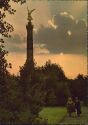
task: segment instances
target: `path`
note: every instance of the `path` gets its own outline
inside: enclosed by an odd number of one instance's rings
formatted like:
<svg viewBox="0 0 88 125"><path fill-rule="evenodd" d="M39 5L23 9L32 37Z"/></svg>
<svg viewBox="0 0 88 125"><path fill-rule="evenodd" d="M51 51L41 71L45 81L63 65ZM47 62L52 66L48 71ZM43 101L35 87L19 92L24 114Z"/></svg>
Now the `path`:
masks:
<svg viewBox="0 0 88 125"><path fill-rule="evenodd" d="M69 114L67 114L61 123L63 124L63 123L67 124L65 123L69 124L73 124L71 123L76 124L83 124L88 125L88 107L83 107L82 109L82 113L80 117L71 117L71 118L67 115Z"/></svg>

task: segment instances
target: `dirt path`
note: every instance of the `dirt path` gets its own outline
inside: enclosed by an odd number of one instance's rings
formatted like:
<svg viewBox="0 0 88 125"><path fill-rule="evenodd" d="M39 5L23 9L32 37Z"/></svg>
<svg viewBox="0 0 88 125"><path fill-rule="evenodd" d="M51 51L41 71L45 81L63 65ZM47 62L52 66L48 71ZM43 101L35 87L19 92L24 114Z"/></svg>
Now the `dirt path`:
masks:
<svg viewBox="0 0 88 125"><path fill-rule="evenodd" d="M73 115L72 113L73 117L70 118L68 115L69 114L67 114L61 123L63 123L67 124L65 123L70 124L81 124L88 125L88 107L83 107L82 109L82 113L80 117L74 117L74 113Z"/></svg>

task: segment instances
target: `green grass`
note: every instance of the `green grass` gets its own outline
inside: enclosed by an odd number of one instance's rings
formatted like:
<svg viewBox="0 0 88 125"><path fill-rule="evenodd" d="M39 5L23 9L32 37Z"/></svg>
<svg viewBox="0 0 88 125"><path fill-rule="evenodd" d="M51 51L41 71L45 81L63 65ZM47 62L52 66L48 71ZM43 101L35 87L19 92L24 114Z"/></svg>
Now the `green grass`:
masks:
<svg viewBox="0 0 88 125"><path fill-rule="evenodd" d="M67 111L65 107L46 107L48 108L44 108L40 113L40 115L43 119L44 118L48 119L48 123L51 124L56 124L60 123L64 124L62 123L73 124L71 123L76 124L87 124L88 122L88 107L82 107L82 113L80 117L79 118L76 116L73 115L75 114L71 115L75 117L72 117L70 118L67 113Z"/></svg>
<svg viewBox="0 0 88 125"><path fill-rule="evenodd" d="M56 124L60 122L64 117L66 114L67 113L66 108L62 107L46 107L48 108L44 108L40 113L40 117L48 119L48 123L51 124Z"/></svg>
<svg viewBox="0 0 88 125"><path fill-rule="evenodd" d="M82 113L80 117L75 116L77 117L71 117L71 119L68 115L67 113L67 115L63 121L62 122L62 123L66 123L70 124L74 123L75 124L87 124L88 122L88 107L82 107Z"/></svg>

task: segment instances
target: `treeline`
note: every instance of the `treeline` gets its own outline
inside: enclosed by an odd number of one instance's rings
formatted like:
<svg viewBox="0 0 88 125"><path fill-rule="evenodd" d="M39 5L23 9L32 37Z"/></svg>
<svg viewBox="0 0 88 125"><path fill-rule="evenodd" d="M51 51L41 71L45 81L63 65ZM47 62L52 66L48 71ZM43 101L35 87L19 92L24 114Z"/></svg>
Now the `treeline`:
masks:
<svg viewBox="0 0 88 125"><path fill-rule="evenodd" d="M87 104L86 98L88 93L87 94L88 84L88 76L80 75L80 74L74 79L69 79L66 77L64 72L60 66L50 62L52 61L47 61L45 65L41 67L39 67L34 64L34 68L32 70L29 63L27 62L25 63L23 67L21 67L19 72L20 74L19 76L11 75L8 71L7 69L12 67L10 63L9 65L5 57L5 56L7 53L5 50L3 45L1 43L0 48L0 123L4 122L23 123L35 123L37 118L39 117L39 113L42 109L43 107L50 106L65 106L66 104L67 98L70 96L74 97L73 98L77 96L85 104Z"/></svg>
<svg viewBox="0 0 88 125"><path fill-rule="evenodd" d="M44 106L62 106L66 105L67 98L70 96L74 98L77 97L85 104L87 103L86 100L87 102L88 90L88 78L87 74L85 77L83 74L78 74L78 76L76 78L72 79L70 79L66 77L64 72L60 66L61 65L54 64L56 63L51 63L50 59L49 61L46 62L44 66L40 67L34 66L34 71L33 71L31 76L33 77L31 78L30 79L32 80L31 83L33 86L38 84L38 86L42 88L42 91L44 95ZM24 86L24 81L26 81L27 81L27 75L28 77L29 80L29 77L27 74L27 71L31 67L26 66L27 68L28 69L23 71L25 72L24 73L23 75L19 75L22 77L23 84ZM23 67L24 70L26 68ZM24 77L24 80L23 79ZM22 84L21 85L22 87ZM38 93L38 90L37 91Z"/></svg>
<svg viewBox="0 0 88 125"><path fill-rule="evenodd" d="M65 106L67 101L67 99L69 96L73 97L73 100L76 96L77 97L86 105L87 101L88 91L88 76L85 76L81 74L77 74L79 75L74 79L70 79L66 77L64 72L60 66L61 65L59 65L52 63L50 62L52 61L47 61L45 65L41 67L37 67L36 70L37 77L35 78L40 78L41 80L42 85L43 83L43 87L45 94L45 98L44 102L45 106Z"/></svg>

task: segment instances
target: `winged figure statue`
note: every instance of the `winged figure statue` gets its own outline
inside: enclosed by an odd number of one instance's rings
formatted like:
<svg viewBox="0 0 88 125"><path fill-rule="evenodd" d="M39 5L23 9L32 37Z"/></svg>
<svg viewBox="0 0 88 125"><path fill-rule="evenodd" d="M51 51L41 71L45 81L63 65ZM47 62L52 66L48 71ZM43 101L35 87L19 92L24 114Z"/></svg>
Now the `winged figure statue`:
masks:
<svg viewBox="0 0 88 125"><path fill-rule="evenodd" d="M28 20L30 23L32 19L33 20L32 16L31 15L34 10L35 12L35 9L29 10L27 6L28 16Z"/></svg>

